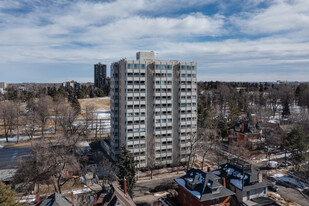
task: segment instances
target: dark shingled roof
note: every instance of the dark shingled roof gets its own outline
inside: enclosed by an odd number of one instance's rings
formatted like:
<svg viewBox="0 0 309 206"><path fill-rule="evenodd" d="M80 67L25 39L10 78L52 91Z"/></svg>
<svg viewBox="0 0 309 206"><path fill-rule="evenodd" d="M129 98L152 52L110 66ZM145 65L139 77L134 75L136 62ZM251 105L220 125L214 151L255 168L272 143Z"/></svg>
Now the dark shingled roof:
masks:
<svg viewBox="0 0 309 206"><path fill-rule="evenodd" d="M231 179L239 179L240 181L244 181L243 184L243 188L236 185L233 185L243 191L249 191L255 189L266 187L268 186L267 182L261 181L263 182L259 182L259 170L252 168L251 164L245 161L238 159L234 159L228 160L228 162L222 165L220 170L216 170L221 174L218 176L225 177L228 183L229 181L227 180ZM233 170L229 169L232 168Z"/></svg>
<svg viewBox="0 0 309 206"><path fill-rule="evenodd" d="M36 205L39 206L71 206L71 202L64 197L60 194L59 193L55 193L51 195L47 198L43 200L38 204Z"/></svg>
<svg viewBox="0 0 309 206"><path fill-rule="evenodd" d="M258 198L254 198L248 201L243 202L244 205L248 205L250 201L251 205L250 203L251 206L253 202L254 206L263 206L274 205L276 202L270 198L268 197L256 197Z"/></svg>
<svg viewBox="0 0 309 206"><path fill-rule="evenodd" d="M244 187L243 191L249 191L260 188L264 188L268 186L269 184L268 182L264 181L254 184L245 186Z"/></svg>
<svg viewBox="0 0 309 206"><path fill-rule="evenodd" d="M208 200L216 199L221 197L225 197L229 196L234 195L234 193L226 188L218 182L219 177L209 172L206 173L200 170L196 169L191 169L185 173L187 174L179 178L175 179L175 182L181 186L193 195L202 202Z"/></svg>

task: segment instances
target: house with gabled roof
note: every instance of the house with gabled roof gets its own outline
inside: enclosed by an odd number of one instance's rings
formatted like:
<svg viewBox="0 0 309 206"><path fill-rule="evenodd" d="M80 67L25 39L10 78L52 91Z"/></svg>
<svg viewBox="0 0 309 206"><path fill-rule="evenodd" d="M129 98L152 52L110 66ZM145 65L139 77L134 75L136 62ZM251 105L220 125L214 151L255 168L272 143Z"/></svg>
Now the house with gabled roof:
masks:
<svg viewBox="0 0 309 206"><path fill-rule="evenodd" d="M178 185L179 203L181 206L185 206L189 205L194 206L203 206L214 205L219 204L223 206L230 206L230 201L231 195L235 194L217 181L221 178L209 172L204 172L198 169L191 169L186 172L186 175L175 179L175 181Z"/></svg>
<svg viewBox="0 0 309 206"><path fill-rule="evenodd" d="M236 194L237 199L239 203L243 205L258 206L274 205L276 203L272 199L268 198L267 193L269 183L263 180L262 174L258 169L253 168L251 164L238 158L234 158L227 161L227 163L223 164L220 169L212 172L214 174L218 176L218 178L224 178L226 181L227 188Z"/></svg>
<svg viewBox="0 0 309 206"><path fill-rule="evenodd" d="M44 199L36 205L39 206L71 206L74 204L72 203L65 197L58 193L55 193L51 195Z"/></svg>
<svg viewBox="0 0 309 206"><path fill-rule="evenodd" d="M250 126L247 120L243 119L242 120L229 127L227 132L228 134L228 144L232 144L236 142L241 143L239 142L246 144L249 150L255 150L261 148L265 145L265 137L264 139L262 135L262 131L260 128L258 124L254 127Z"/></svg>

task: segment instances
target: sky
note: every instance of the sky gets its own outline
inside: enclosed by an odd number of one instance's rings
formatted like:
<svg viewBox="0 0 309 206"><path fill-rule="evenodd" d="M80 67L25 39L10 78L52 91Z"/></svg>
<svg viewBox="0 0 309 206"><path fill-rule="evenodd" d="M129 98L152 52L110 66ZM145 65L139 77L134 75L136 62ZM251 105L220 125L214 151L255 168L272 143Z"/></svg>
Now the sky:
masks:
<svg viewBox="0 0 309 206"><path fill-rule="evenodd" d="M0 0L0 82L18 83L25 82L62 82L68 80L75 80L81 82L93 82L93 65L99 61L108 65L123 58L134 59L137 51L155 51L157 58L165 60L195 61L198 65L198 81L275 81L279 80L298 81L309 81L309 0L131 0L110 0L106 1L94 0Z"/></svg>

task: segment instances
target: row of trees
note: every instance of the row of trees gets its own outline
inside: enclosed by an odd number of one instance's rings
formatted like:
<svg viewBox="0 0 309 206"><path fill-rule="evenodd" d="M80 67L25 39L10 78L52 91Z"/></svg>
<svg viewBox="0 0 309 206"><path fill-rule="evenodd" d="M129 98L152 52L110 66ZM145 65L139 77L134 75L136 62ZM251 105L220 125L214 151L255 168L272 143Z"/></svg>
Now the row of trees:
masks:
<svg viewBox="0 0 309 206"><path fill-rule="evenodd" d="M110 87L109 85L105 85L102 89L94 87L93 85L82 85L75 88L71 87L57 86L36 86L35 84L30 86L20 88L16 86L12 86L7 89L7 92L2 95L0 93L0 100L11 100L24 102L28 101L33 98L37 98L48 95L54 99L65 98L71 100L75 98L80 99L86 98L103 97L109 95Z"/></svg>
<svg viewBox="0 0 309 206"><path fill-rule="evenodd" d="M228 108L236 106L237 111L245 113L263 114L263 116L275 116L276 114L280 114L284 117L290 116L290 106L295 104L304 108L304 110L309 107L309 84L303 84L298 85L290 84L267 84L245 83L246 87L241 87L243 83L239 83L209 82L199 82L198 86L199 104L206 108L215 109L219 112L225 115Z"/></svg>
<svg viewBox="0 0 309 206"><path fill-rule="evenodd" d="M59 132L64 132L62 133L73 135L77 133L87 136L93 131L95 131L96 135L100 126L95 113L95 107L92 105L86 105L82 112L78 99L73 99L73 101L69 102L64 99L53 99L49 96L45 96L37 99L30 99L25 103L14 101L4 101L0 102L0 125L7 142L9 137L17 136L17 143L19 140L19 135L26 135L31 139L36 135L45 136L46 130L53 134L57 134Z"/></svg>

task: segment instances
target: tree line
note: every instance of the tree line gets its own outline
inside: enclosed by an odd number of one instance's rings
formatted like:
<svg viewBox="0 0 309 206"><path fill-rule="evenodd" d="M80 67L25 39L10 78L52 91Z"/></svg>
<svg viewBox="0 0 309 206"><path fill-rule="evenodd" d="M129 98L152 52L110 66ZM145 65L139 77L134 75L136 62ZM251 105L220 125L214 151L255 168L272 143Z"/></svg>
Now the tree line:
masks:
<svg viewBox="0 0 309 206"><path fill-rule="evenodd" d="M55 84L49 85L44 85L31 84L23 86L15 85L9 86L4 94L0 94L0 100L9 100L26 102L33 98L37 98L48 95L54 99L65 98L70 101L75 98L78 99L89 98L109 96L110 86L106 85L102 88L97 88L92 85L88 84L83 84L78 87L72 88L74 87L65 87L61 84L60 86Z"/></svg>
<svg viewBox="0 0 309 206"><path fill-rule="evenodd" d="M18 143L20 135L27 136L30 140L35 136L40 136L44 137L48 131L48 135L53 135L61 133L73 135L78 134L87 137L92 131L97 135L100 128L102 131L102 122L97 117L95 113L95 105L86 105L82 111L79 101L75 98L70 101L65 99L53 98L47 95L39 98L32 98L25 102L8 100L0 102L0 132L6 139L7 142L10 137L16 136Z"/></svg>

